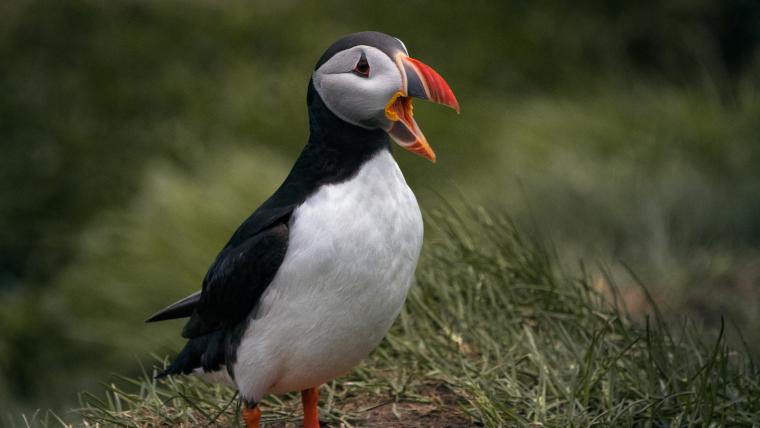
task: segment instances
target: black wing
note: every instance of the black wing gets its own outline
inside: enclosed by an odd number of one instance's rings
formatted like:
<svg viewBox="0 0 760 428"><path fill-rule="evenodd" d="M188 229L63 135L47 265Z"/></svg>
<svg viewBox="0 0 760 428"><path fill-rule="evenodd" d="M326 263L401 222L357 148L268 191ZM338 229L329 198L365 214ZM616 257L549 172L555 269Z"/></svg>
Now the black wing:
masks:
<svg viewBox="0 0 760 428"><path fill-rule="evenodd" d="M183 330L183 336L190 338L195 337L239 323L250 313L261 295L273 278L284 258L288 241L288 222L296 203L285 203L277 197L273 197L253 213L236 231L209 269L204 279L202 290L182 299L152 315L146 322L153 322L178 318L191 317Z"/></svg>
<svg viewBox="0 0 760 428"><path fill-rule="evenodd" d="M262 294L276 274L285 256L289 232L286 220L282 221L235 245L230 245L221 251L205 277L200 298L188 322L182 332L183 337L192 338L235 325L245 319L250 313Z"/></svg>

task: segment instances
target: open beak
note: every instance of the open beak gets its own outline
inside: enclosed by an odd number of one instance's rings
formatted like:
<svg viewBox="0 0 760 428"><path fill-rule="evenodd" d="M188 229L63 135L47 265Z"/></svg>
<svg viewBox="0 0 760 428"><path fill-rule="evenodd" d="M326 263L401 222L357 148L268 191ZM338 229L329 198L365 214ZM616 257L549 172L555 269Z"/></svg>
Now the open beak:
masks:
<svg viewBox="0 0 760 428"><path fill-rule="evenodd" d="M424 157L432 162L436 162L436 156L413 117L412 98L420 98L451 107L459 113L460 109L458 102L451 89L442 77L432 68L417 60L409 57L402 53L396 55L396 62L402 75L402 89L395 93L387 105L385 111L386 116L391 122L391 127L387 132L396 143L408 150Z"/></svg>

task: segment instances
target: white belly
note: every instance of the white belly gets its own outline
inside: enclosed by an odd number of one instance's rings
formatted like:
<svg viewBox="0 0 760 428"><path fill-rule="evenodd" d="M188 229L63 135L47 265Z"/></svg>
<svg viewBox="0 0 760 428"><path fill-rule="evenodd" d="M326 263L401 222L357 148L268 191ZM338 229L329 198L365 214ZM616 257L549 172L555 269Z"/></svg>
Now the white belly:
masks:
<svg viewBox="0 0 760 428"><path fill-rule="evenodd" d="M416 200L390 153L383 150L363 166L355 177L338 184L324 186L297 208L292 216L288 250L278 273L261 298L242 340L233 369L236 383L244 397L258 401L266 394L296 391L319 385L349 371L380 343L400 311L406 296L417 263L423 235L422 219Z"/></svg>

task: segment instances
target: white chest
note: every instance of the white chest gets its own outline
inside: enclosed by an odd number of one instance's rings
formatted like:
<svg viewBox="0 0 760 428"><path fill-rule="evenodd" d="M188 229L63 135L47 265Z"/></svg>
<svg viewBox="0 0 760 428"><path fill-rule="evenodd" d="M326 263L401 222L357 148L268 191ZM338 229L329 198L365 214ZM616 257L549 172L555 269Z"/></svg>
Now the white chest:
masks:
<svg viewBox="0 0 760 428"><path fill-rule="evenodd" d="M324 186L297 208L292 216L288 250L280 270L260 300L255 319L248 328L241 344L234 369L238 387L257 399L269 392L277 393L307 388L329 380L350 370L382 340L402 307L417 263L423 235L422 218L415 198L389 152L382 151L364 165L355 177L341 183Z"/></svg>
<svg viewBox="0 0 760 428"><path fill-rule="evenodd" d="M416 264L422 240L422 219L415 197L407 185L398 167L389 152L382 151L364 165L355 177L343 183L325 186L321 189L296 210L291 221L291 229L288 256L299 257L298 272L308 271L313 274L328 273L339 275L330 282L329 288L339 284L356 290L361 283L369 281L372 286L393 276L393 269Z"/></svg>

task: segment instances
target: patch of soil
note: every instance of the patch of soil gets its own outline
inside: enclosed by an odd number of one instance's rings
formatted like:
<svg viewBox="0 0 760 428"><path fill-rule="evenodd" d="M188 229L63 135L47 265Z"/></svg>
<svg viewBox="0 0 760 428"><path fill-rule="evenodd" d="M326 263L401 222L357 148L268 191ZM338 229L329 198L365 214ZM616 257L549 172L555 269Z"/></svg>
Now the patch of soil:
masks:
<svg viewBox="0 0 760 428"><path fill-rule="evenodd" d="M401 400L397 402L386 400L373 405L369 397L356 397L346 402L341 404L341 409L367 415L364 419L356 423L357 426L386 427L425 427L458 428L475 426L470 417L463 412L459 405L459 398L444 385L426 385L420 388L419 393L427 402Z"/></svg>

